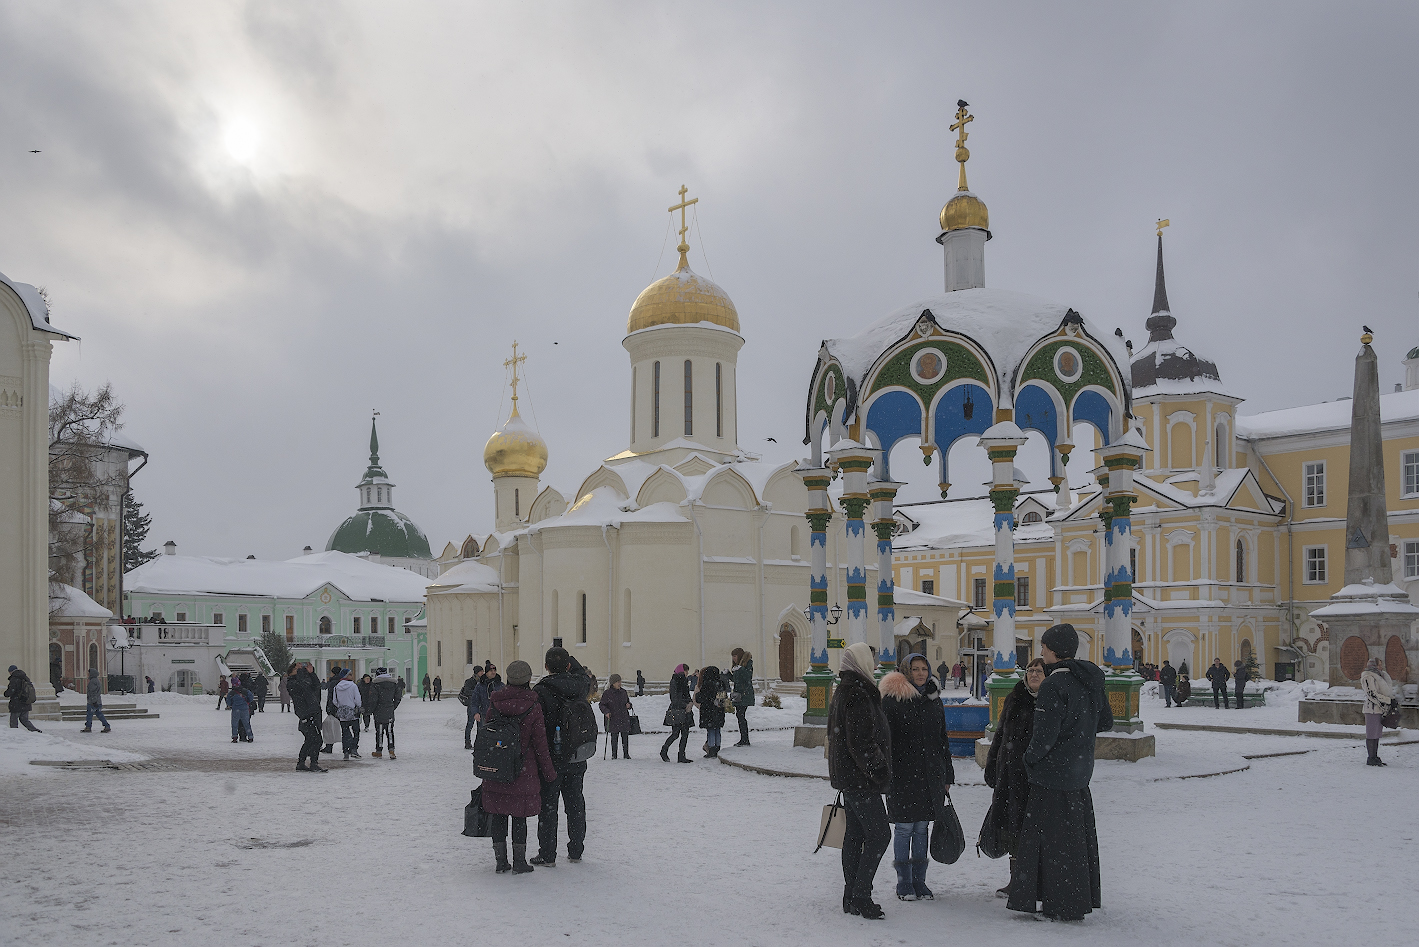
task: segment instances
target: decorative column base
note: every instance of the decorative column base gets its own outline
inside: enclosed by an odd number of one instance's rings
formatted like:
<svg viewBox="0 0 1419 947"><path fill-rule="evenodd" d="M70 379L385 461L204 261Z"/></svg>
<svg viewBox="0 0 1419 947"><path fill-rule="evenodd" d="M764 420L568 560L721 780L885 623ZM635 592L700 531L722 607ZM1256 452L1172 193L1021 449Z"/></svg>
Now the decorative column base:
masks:
<svg viewBox="0 0 1419 947"><path fill-rule="evenodd" d="M815 666L803 675L807 707L802 724L826 728L828 715L835 676L828 668Z"/></svg>
<svg viewBox="0 0 1419 947"><path fill-rule="evenodd" d="M1132 668L1107 670L1105 676L1105 691L1114 719L1113 733L1141 733L1144 728L1144 723L1139 715L1143 680Z"/></svg>
<svg viewBox="0 0 1419 947"><path fill-rule="evenodd" d="M1003 709L1004 701L1022 678L1019 673L1014 671L1006 672L997 671L987 679L986 687L990 710L990 722L986 731L987 739L992 738L995 731Z"/></svg>

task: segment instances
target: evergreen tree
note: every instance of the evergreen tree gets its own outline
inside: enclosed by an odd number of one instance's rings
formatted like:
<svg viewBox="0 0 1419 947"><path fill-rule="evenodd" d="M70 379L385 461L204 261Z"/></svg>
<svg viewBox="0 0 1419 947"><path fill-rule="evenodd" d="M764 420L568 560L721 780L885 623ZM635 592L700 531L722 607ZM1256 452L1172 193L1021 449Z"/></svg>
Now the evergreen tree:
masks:
<svg viewBox="0 0 1419 947"><path fill-rule="evenodd" d="M157 557L158 553L154 550L145 550L141 548L147 537L150 525L150 516L142 512L143 504L135 499L131 491L124 495L123 516L123 540L122 569L125 574L140 565Z"/></svg>
<svg viewBox="0 0 1419 947"><path fill-rule="evenodd" d="M283 634L273 630L262 633L259 646L278 675L284 675L293 658Z"/></svg>
<svg viewBox="0 0 1419 947"><path fill-rule="evenodd" d="M1254 681L1261 680L1262 676L1261 669L1255 658L1254 652L1248 651L1245 656L1244 663L1244 672L1247 676L1247 681Z"/></svg>

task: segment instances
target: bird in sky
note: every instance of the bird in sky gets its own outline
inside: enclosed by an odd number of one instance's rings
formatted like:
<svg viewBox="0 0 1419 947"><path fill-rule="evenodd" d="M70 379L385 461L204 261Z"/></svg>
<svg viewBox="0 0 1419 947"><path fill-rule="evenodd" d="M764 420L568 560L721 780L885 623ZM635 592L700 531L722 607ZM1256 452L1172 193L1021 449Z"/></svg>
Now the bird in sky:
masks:
<svg viewBox="0 0 1419 947"><path fill-rule="evenodd" d="M1373 334L1373 330L1368 326L1362 324L1362 330L1366 333Z"/></svg>
<svg viewBox="0 0 1419 947"><path fill-rule="evenodd" d="M38 154L42 152L38 149L32 149L28 152L32 154Z"/></svg>
<svg viewBox="0 0 1419 947"><path fill-rule="evenodd" d="M765 441L773 443L777 443L776 439L771 437L767 437Z"/></svg>

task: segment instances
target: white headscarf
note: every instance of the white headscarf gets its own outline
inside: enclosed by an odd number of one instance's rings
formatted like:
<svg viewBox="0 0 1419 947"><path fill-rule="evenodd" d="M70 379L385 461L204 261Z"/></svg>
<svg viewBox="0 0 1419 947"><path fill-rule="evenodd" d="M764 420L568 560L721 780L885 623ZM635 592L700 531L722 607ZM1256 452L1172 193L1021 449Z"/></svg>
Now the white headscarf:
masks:
<svg viewBox="0 0 1419 947"><path fill-rule="evenodd" d="M854 672L871 681L876 662L870 647L866 643L858 642L845 649L840 660L840 672Z"/></svg>

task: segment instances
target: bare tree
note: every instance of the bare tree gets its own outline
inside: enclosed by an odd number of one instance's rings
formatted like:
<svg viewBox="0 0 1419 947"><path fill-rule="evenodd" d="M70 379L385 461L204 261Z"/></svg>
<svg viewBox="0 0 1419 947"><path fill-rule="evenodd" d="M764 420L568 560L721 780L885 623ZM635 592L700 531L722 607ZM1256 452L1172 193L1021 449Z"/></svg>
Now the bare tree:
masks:
<svg viewBox="0 0 1419 947"><path fill-rule="evenodd" d="M109 515L126 487L126 457L120 464L110 460L112 436L122 428L123 407L108 383L89 393L76 382L50 405L49 487L51 501L49 515L49 565L51 581L80 585L85 561L95 544L108 538L95 535L95 513ZM62 604L51 589L51 609Z"/></svg>

